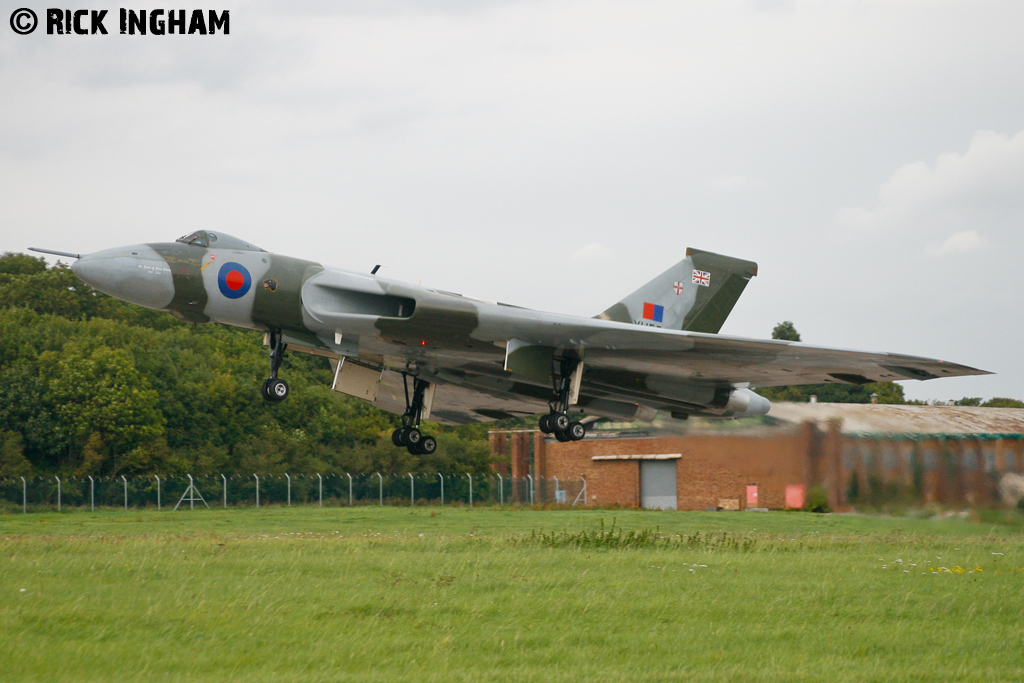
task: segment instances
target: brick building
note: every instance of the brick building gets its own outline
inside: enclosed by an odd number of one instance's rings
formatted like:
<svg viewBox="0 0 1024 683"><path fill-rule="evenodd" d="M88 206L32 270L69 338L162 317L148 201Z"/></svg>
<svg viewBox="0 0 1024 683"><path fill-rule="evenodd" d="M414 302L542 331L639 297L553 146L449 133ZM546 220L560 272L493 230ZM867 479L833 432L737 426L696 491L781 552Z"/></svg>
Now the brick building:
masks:
<svg viewBox="0 0 1024 683"><path fill-rule="evenodd" d="M584 441L561 443L536 431L491 432L494 452L509 456L512 480L530 480L528 486L515 493L521 502L542 501L702 510L708 508L801 507L811 492L825 496L833 509L848 509L859 504L877 505L895 501L952 505L999 505L999 481L1005 473L1024 473L1024 410L968 407L837 404L777 404L767 420L685 423L684 431L674 433L658 424L623 430L595 429ZM585 490L570 487L570 482L585 482Z"/></svg>

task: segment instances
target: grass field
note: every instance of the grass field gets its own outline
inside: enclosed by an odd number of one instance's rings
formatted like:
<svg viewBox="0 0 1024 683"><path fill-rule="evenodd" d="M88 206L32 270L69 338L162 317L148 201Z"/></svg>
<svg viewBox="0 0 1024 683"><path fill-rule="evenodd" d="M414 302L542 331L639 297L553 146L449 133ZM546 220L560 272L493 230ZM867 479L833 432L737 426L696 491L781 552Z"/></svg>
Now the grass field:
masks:
<svg viewBox="0 0 1024 683"><path fill-rule="evenodd" d="M119 511L0 515L0 680L7 681L862 681L1024 681L1024 530L1018 517L994 516L999 523L785 513L697 513L634 511L434 508L304 508L181 512Z"/></svg>

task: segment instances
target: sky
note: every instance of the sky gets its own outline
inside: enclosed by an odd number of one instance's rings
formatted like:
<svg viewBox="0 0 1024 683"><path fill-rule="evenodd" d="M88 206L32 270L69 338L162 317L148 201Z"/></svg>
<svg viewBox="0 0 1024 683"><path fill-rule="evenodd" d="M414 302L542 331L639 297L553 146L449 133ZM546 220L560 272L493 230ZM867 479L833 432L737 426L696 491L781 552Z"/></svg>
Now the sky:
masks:
<svg viewBox="0 0 1024 683"><path fill-rule="evenodd" d="M909 398L1024 397L1024 286L1021 275L1024 221L1024 3L1009 1L592 0L223 2L175 6L230 12L230 35L119 35L117 10L164 7L147 2L80 2L71 9L107 9L107 35L17 35L8 24L12 11L27 6L45 20L47 5L31 0L0 0L0 251L25 251L29 245L79 253L139 242L169 241L197 229L217 229L273 251L358 271L382 264L382 276L543 310L593 316L683 258L688 246L757 261L759 269L721 333L767 339L776 322L791 320L806 343L934 357L992 371L993 376L902 383Z"/></svg>

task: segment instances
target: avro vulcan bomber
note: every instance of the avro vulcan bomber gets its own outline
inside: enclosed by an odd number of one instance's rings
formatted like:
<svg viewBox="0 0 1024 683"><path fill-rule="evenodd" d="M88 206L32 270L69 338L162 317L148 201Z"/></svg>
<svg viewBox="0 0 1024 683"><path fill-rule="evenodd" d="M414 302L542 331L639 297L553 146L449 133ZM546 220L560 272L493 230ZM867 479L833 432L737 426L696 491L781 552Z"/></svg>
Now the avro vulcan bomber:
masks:
<svg viewBox="0 0 1024 683"><path fill-rule="evenodd" d="M651 419L659 410L681 420L691 415L722 417L768 414L770 403L753 388L829 382L863 384L880 381L950 377L989 373L961 365L913 356L832 349L785 341L738 338L717 334L758 266L753 262L689 248L683 260L593 318L543 312L413 285L368 273L330 268L315 262L274 254L221 232L197 231L173 242L139 244L82 255L35 249L77 259L71 267L78 277L96 289L135 304L168 311L183 320L196 323L218 322L263 331L269 351L269 376L261 386L264 401L282 401L290 391L280 373L286 349L327 356L334 370L332 388L403 416L403 426L392 434L394 443L422 455L436 450L436 440L420 432L421 420L461 424L542 413L539 428L562 442L583 439L587 426L569 413L625 420Z"/></svg>

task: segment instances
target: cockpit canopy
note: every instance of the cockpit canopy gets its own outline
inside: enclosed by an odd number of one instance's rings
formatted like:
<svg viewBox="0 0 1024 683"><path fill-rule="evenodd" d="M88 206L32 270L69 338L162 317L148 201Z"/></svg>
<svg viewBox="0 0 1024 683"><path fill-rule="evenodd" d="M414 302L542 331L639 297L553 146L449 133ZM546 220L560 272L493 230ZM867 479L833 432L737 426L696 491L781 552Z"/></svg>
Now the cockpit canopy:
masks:
<svg viewBox="0 0 1024 683"><path fill-rule="evenodd" d="M203 230L199 230L177 239L176 242L207 248L215 248L263 252L267 251L240 239L220 232L212 232Z"/></svg>

